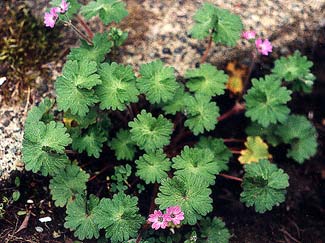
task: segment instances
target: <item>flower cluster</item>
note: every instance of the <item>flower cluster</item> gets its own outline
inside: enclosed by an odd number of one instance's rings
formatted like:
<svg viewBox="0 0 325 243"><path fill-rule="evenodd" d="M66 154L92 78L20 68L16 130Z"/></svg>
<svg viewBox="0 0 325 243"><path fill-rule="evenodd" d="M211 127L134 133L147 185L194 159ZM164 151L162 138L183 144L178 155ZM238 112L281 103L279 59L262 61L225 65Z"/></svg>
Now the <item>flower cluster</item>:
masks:
<svg viewBox="0 0 325 243"><path fill-rule="evenodd" d="M68 9L69 8L69 4L66 0L62 0L62 1L59 7L54 7L50 9L50 12L46 12L44 16L44 23L46 27L48 27L53 28L58 18L58 14L61 13L61 14L65 13Z"/></svg>
<svg viewBox="0 0 325 243"><path fill-rule="evenodd" d="M257 49L257 51L263 55L267 55L272 52L272 45L268 39L265 39L264 41L260 38L259 38L255 40L255 45ZM249 40L254 40L256 37L256 32L251 30L252 31L246 31L242 33L242 38L251 41Z"/></svg>
<svg viewBox="0 0 325 243"><path fill-rule="evenodd" d="M151 227L156 230L158 230L160 228L164 229L169 225L167 224L171 223L174 225L179 225L180 223L184 218L184 213L179 206L171 206L166 209L166 213L164 214L159 210L154 210L154 213L149 215L148 221L152 223L152 225Z"/></svg>

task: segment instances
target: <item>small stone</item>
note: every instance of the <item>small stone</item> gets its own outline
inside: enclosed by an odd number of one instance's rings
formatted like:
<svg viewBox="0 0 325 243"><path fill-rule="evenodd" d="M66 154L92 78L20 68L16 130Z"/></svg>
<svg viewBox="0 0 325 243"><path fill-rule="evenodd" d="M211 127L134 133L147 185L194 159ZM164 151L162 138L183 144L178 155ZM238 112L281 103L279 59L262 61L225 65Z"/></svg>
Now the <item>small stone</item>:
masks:
<svg viewBox="0 0 325 243"><path fill-rule="evenodd" d="M171 51L170 48L163 48L162 52L164 53L162 54L168 54L169 55L173 53Z"/></svg>
<svg viewBox="0 0 325 243"><path fill-rule="evenodd" d="M43 228L39 226L37 226L36 225L35 230L39 233L43 232Z"/></svg>
<svg viewBox="0 0 325 243"><path fill-rule="evenodd" d="M51 217L47 216L48 217L39 218L39 221L43 223L49 222L52 221Z"/></svg>
<svg viewBox="0 0 325 243"><path fill-rule="evenodd" d="M29 199L27 201L28 204L33 204L34 203L33 200Z"/></svg>

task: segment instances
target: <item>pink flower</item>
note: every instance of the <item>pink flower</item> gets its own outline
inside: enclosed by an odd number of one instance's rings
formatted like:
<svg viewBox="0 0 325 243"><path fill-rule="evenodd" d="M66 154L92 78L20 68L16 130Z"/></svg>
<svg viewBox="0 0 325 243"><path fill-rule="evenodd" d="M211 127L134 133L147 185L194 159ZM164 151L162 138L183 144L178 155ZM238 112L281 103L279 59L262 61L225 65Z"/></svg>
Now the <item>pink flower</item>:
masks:
<svg viewBox="0 0 325 243"><path fill-rule="evenodd" d="M184 214L179 206L171 206L166 209L166 219L169 223L171 221L176 225L180 224L180 223L184 218Z"/></svg>
<svg viewBox="0 0 325 243"><path fill-rule="evenodd" d="M260 38L258 38L255 42L256 47L259 53L263 54L261 55L265 55L267 56L268 54L272 52L272 44L270 43L268 39L264 40L264 41Z"/></svg>
<svg viewBox="0 0 325 243"><path fill-rule="evenodd" d="M246 31L242 33L242 38L246 39L247 40L255 39L256 35L256 32L254 31Z"/></svg>
<svg viewBox="0 0 325 243"><path fill-rule="evenodd" d="M166 220L166 216L159 210L154 210L154 213L149 215L149 217L148 221L153 223L151 227L156 230L158 230L160 228L165 229L167 227L168 223Z"/></svg>
<svg viewBox="0 0 325 243"><path fill-rule="evenodd" d="M66 0L62 0L62 1L60 5L60 13L65 13L68 9L69 8L69 4Z"/></svg>
<svg viewBox="0 0 325 243"><path fill-rule="evenodd" d="M60 10L59 8L55 7L56 8L52 8L51 7L50 12L46 12L44 16L44 23L46 27L48 27L53 28L55 24L57 19L58 19L58 14L57 14Z"/></svg>

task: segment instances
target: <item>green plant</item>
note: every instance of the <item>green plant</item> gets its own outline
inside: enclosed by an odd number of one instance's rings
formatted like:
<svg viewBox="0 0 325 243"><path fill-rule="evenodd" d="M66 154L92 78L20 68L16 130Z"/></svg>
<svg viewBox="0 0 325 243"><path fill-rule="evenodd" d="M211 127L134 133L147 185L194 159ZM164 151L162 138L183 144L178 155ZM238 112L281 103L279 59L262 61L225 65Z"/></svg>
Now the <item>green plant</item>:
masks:
<svg viewBox="0 0 325 243"><path fill-rule="evenodd" d="M81 47L72 49L62 73L54 85L57 93L56 105L61 114L53 115L55 101L45 100L29 112L25 126L23 157L27 169L52 177L50 184L51 193L56 206L67 207L65 227L72 229L80 240L100 237L101 228L109 242L228 242L231 235L220 218L215 217L213 210L214 203L211 195L218 176L242 182L241 201L249 207L253 206L256 212L262 213L285 201L286 189L289 185L289 177L282 169L278 169L268 149L270 145L276 147L282 143L291 145L286 155L301 164L315 154L317 146L316 130L305 117L292 114L287 104L291 99L291 93L306 89L297 89L295 85L285 87L282 83L306 78L310 73L310 63L299 54L277 61L271 75L258 79L252 79L252 86L245 95L238 95L233 108L221 115L216 97L228 98L225 89L228 76L210 64L204 63L197 68L188 70L181 81L175 79L174 68L165 66L159 59L140 66L139 76L134 73L131 66L124 66L106 58L108 52L122 43L126 36L112 28L108 33L93 35L89 29L85 29L88 36L82 36ZM234 46L242 32L241 18L211 4L204 4L194 17L196 22L191 32L193 37L204 38L210 35L214 42ZM120 21L126 14L123 3L116 0L98 0L81 7L80 12L87 20L98 14L104 24ZM247 138L218 138L211 136L219 122L244 111L250 125L246 130ZM235 161L232 153L241 154L238 160L245 166L243 179L222 173L229 170L228 163ZM270 42L259 40L258 53L270 53ZM244 142L245 148L240 151L228 148L228 142ZM72 13L63 15L56 17L71 27ZM77 1L70 1L71 9L77 9ZM288 73L282 65L289 65L292 72ZM157 231L168 227L169 231ZM99 191L91 190L100 186ZM152 198L144 194L152 193Z"/></svg>

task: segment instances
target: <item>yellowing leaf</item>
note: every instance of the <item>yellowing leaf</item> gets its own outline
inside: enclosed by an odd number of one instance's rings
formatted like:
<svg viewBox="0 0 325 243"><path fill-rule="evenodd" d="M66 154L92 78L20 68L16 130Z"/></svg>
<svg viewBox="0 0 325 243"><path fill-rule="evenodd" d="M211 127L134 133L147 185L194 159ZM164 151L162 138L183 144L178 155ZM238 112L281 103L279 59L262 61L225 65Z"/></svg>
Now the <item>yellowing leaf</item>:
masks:
<svg viewBox="0 0 325 243"><path fill-rule="evenodd" d="M268 145L258 136L254 137L247 137L247 141L245 143L246 148L245 150L241 150L241 155L238 159L241 164L249 164L252 162L257 162L262 159L268 159L272 157L268 152Z"/></svg>
<svg viewBox="0 0 325 243"><path fill-rule="evenodd" d="M227 89L231 91L232 93L237 94L241 94L243 91L243 79L247 74L247 67L245 66L238 66L236 62L237 61L233 61L228 63L226 69L227 70L229 74L229 78L227 84Z"/></svg>

